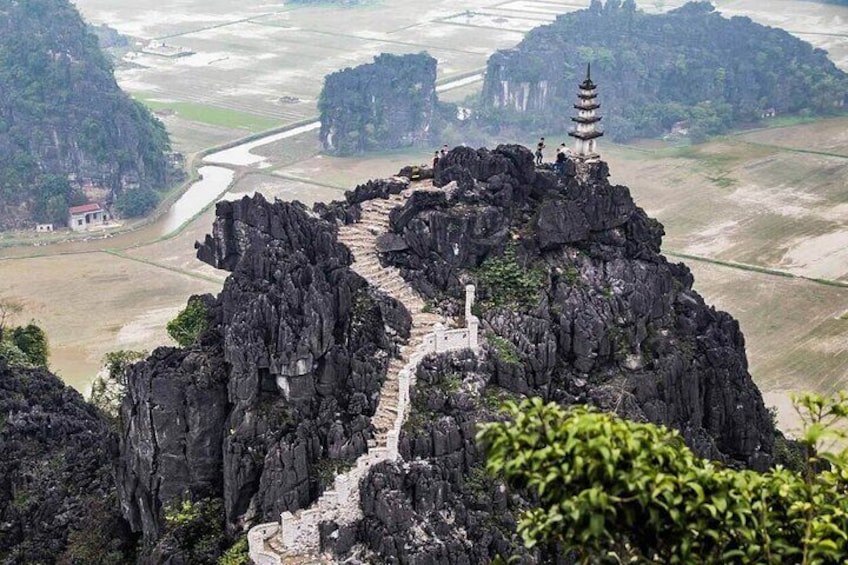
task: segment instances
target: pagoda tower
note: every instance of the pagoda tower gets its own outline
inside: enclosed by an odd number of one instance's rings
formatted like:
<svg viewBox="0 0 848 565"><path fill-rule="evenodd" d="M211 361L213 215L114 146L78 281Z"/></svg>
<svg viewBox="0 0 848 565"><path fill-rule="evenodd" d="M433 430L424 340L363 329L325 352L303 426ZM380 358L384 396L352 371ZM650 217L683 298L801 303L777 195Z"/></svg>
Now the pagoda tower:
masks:
<svg viewBox="0 0 848 565"><path fill-rule="evenodd" d="M575 137L574 158L586 160L600 157L596 152L597 144L597 138L603 136L603 132L596 130L596 124L601 121L601 116L596 116L595 111L601 106L597 102L597 86L591 81L591 66L587 63L587 72L585 80L579 86L578 103L573 106L578 112L578 116L570 118L576 123L576 130L569 132L569 136Z"/></svg>

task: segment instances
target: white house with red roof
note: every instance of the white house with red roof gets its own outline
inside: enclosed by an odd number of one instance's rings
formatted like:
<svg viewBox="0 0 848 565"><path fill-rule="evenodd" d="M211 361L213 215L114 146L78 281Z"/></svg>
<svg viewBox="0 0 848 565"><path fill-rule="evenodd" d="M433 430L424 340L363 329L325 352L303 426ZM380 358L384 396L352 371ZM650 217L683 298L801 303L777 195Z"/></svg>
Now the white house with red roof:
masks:
<svg viewBox="0 0 848 565"><path fill-rule="evenodd" d="M83 231L93 227L97 227L105 225L108 220L108 213L99 203L89 203L84 205L72 207L69 208L69 218L68 225L74 231Z"/></svg>

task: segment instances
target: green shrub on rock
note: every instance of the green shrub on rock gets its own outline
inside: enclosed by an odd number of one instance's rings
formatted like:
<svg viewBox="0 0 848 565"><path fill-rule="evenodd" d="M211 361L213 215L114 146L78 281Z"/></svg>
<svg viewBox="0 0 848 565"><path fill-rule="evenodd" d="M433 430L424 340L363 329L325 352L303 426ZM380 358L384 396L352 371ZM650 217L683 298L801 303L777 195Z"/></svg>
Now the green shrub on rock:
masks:
<svg viewBox="0 0 848 565"><path fill-rule="evenodd" d="M201 298L194 295L189 301L185 309L180 312L175 319L169 322L166 328L169 335L174 340L182 347L187 347L193 344L201 333L207 328L208 324L207 318L208 314L207 309Z"/></svg>

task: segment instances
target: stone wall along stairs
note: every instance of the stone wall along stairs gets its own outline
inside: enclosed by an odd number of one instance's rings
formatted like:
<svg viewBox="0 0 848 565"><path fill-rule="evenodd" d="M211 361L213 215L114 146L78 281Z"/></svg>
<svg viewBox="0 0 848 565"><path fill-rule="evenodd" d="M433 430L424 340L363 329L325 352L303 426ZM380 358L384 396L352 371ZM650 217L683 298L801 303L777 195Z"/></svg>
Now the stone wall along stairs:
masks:
<svg viewBox="0 0 848 565"><path fill-rule="evenodd" d="M319 524L323 522L333 521L340 525L350 524L362 517L359 505L359 483L372 466L380 462L397 458L400 432L408 410L410 388L414 383L415 371L419 362L429 353L477 346L477 319L470 314L470 306L473 299L473 287L467 288L466 315L468 328L448 331L442 324L440 316L426 312L425 303L402 277L395 267L381 267L376 250L376 238L389 230L389 211L403 203L413 190L428 187L415 187L384 199L375 199L361 203L360 222L340 227L338 239L349 247L355 258L352 268L370 283L404 304L411 314L412 324L410 339L400 351L400 358L391 360L381 392L379 403L372 421L375 428L375 438L369 442L367 453L359 457L351 469L335 478L333 488L327 491L309 508L294 513L284 512L279 523L262 524L251 529L248 536L251 557L255 563L263 565L281 565L285 563L316 562L320 548Z"/></svg>

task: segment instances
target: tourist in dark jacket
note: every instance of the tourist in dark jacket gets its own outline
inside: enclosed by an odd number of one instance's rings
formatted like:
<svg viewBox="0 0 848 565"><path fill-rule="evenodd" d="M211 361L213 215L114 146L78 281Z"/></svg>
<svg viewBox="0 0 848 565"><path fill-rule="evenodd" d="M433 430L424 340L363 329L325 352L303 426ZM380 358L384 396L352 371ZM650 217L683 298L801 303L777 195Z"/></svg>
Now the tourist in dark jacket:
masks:
<svg viewBox="0 0 848 565"><path fill-rule="evenodd" d="M535 154L536 160L536 165L541 165L543 161L543 150L546 146L545 145L545 138L541 137L539 142L537 144L537 149Z"/></svg>

